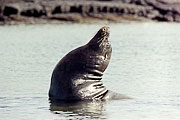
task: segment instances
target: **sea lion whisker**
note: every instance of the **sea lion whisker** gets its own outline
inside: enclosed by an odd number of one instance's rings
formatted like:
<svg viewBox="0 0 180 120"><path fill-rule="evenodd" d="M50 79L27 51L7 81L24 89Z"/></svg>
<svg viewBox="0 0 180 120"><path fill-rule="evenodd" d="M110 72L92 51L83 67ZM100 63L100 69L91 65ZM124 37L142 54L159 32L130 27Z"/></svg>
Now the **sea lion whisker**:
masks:
<svg viewBox="0 0 180 120"><path fill-rule="evenodd" d="M106 39L104 37L101 41L100 45L99 46L100 48L102 44L103 44ZM104 49L104 48L103 47L103 49Z"/></svg>
<svg viewBox="0 0 180 120"><path fill-rule="evenodd" d="M104 38L98 38L100 39L96 42L98 43L102 41L103 41Z"/></svg>
<svg viewBox="0 0 180 120"><path fill-rule="evenodd" d="M99 39L97 43L98 43L104 40L105 38L105 37L109 34L105 33L103 34L102 34L100 38L97 39Z"/></svg>

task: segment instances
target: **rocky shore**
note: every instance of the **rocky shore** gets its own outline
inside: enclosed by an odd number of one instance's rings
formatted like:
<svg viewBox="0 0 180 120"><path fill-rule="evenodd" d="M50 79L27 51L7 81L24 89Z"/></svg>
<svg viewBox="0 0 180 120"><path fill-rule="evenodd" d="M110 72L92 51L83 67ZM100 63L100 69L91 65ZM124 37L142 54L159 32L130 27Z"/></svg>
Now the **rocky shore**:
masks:
<svg viewBox="0 0 180 120"><path fill-rule="evenodd" d="M5 24L28 23L52 23L50 22L58 23L66 21L67 22L80 22L78 23L86 22L90 22L94 23L95 22L105 20L103 21L121 22L124 20L152 20L157 21L176 22L180 22L180 0L0 0L0 24Z"/></svg>

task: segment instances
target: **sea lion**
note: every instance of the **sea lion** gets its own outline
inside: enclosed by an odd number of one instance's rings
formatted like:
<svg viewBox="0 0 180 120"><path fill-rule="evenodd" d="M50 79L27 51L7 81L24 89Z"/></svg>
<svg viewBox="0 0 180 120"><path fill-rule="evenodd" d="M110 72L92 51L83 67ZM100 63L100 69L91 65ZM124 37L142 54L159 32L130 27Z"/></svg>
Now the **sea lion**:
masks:
<svg viewBox="0 0 180 120"><path fill-rule="evenodd" d="M49 96L50 100L98 100L119 99L123 99L128 97L126 97L121 95L110 91L106 89L101 80L103 75L103 73L107 67L110 61L112 50L111 44L110 43L108 39L109 37L110 32L109 31L109 27L102 27L90 41L85 45L73 50L63 57L56 66L53 72L51 79L51 83L49 92Z"/></svg>

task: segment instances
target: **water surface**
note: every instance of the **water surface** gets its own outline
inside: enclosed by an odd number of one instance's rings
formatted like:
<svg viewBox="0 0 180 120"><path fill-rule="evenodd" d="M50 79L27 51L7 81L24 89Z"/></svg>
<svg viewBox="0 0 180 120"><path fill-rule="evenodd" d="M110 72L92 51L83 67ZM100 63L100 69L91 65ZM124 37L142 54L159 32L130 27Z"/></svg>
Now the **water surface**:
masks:
<svg viewBox="0 0 180 120"><path fill-rule="evenodd" d="M75 119L107 119L140 120L180 120L180 114L180 46L180 24L160 23L130 23L126 24L110 24L111 32L110 38L113 49L111 61L103 77L103 82L108 89L127 95L133 98L132 100L118 101L111 101L104 103L97 102L79 103L73 106L66 104L60 107L57 105L50 104L48 100L48 92L52 71L59 60L67 53L71 50L85 44L95 35L96 31L104 25L73 24L57 25L30 25L8 26L1 26L0 29L0 91L0 118L4 120L14 119L17 120L52 120Z"/></svg>

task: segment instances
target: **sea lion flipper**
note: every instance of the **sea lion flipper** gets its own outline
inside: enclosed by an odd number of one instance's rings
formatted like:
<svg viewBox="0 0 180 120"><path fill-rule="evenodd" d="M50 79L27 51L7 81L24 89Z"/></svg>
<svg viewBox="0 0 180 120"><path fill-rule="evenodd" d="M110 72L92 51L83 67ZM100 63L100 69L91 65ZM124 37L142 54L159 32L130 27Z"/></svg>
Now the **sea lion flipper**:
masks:
<svg viewBox="0 0 180 120"><path fill-rule="evenodd" d="M104 95L103 100L120 100L131 99L133 99L123 94L121 94L114 92L110 90L107 90L109 91L105 94L107 95Z"/></svg>

